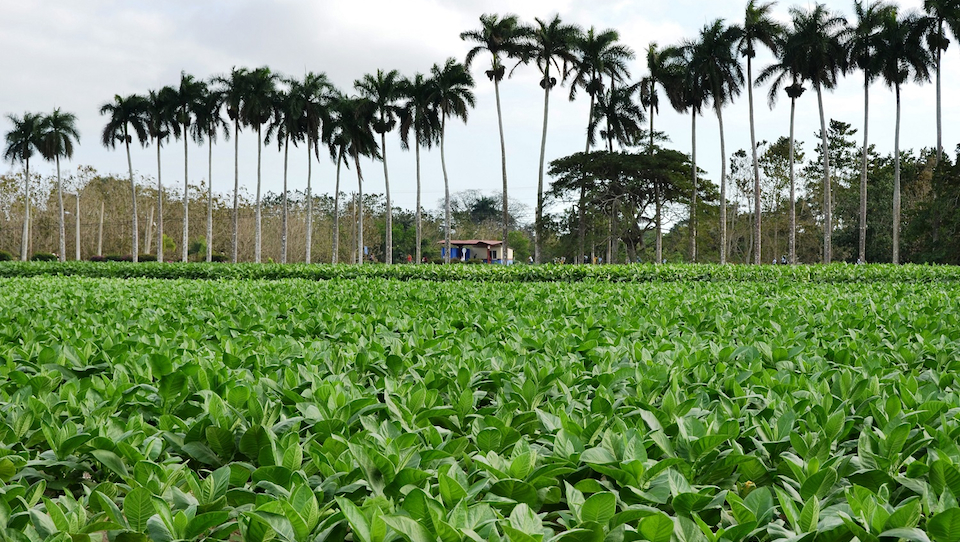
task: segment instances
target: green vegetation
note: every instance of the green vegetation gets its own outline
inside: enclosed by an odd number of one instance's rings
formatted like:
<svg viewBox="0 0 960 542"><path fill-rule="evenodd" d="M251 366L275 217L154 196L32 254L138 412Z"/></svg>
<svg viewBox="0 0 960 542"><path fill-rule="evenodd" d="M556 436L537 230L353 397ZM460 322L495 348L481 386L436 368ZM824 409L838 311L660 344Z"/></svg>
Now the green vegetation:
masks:
<svg viewBox="0 0 960 542"><path fill-rule="evenodd" d="M642 540L657 542L898 540L946 542L957 540L960 450L957 445L960 353L960 280L940 268L918 267L512 266L501 272L558 273L573 269L677 273L687 280L614 285L597 281L487 284L479 281L432 283L366 277L353 280L114 280L46 276L3 279L0 291L0 541L99 540L106 530L112 540L257 540L456 541ZM345 273L361 266L226 266L90 263L58 269L261 271L323 269ZM362 266L367 269L467 274L482 266ZM861 274L846 285L797 280L800 273L823 277ZM753 280L693 281L700 269L705 273L753 275ZM0 269L56 272L53 263L17 263ZM900 273L920 280L945 279L932 284L895 281Z"/></svg>

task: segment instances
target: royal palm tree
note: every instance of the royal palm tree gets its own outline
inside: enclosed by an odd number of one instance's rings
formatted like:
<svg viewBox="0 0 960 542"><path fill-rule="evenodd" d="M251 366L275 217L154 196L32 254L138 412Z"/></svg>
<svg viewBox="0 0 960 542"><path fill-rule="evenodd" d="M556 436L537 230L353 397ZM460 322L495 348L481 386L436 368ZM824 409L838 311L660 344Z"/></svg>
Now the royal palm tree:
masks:
<svg viewBox="0 0 960 542"><path fill-rule="evenodd" d="M531 37L532 47L532 57L542 75L540 84L544 91L544 109L538 178L538 195L535 226L535 262L540 264L542 256L543 226L543 183L549 110L549 93L559 80L551 74L554 69L562 82L569 74L569 67L576 64L578 59L576 53L583 32L578 25L564 24L557 14L549 21L537 18Z"/></svg>
<svg viewBox="0 0 960 542"><path fill-rule="evenodd" d="M181 72L180 86L177 90L173 109L174 119L181 129L177 130L182 136L184 147L184 177L183 212L182 261L186 262L188 258L189 240L189 195L188 140L192 138L197 143L202 142L203 132L199 127L191 128L192 124L198 115L198 111L203 107L203 100L207 92L207 83L197 79L191 75Z"/></svg>
<svg viewBox="0 0 960 542"><path fill-rule="evenodd" d="M416 206L415 219L416 223L415 242L415 254L416 262L420 264L421 258L422 226L421 183L420 149L425 146L429 150L437 140L440 129L440 116L432 101L434 81L417 72L413 79L404 79L401 91L405 99L400 112L400 131L402 148L409 149L411 131L414 139L417 187L416 194Z"/></svg>
<svg viewBox="0 0 960 542"><path fill-rule="evenodd" d="M318 73L308 72L304 77L303 81L297 83L290 93L299 93L303 109L301 119L302 124L301 131L305 135L308 159L306 197L307 201L307 210L305 244L306 244L305 261L309 264L312 260L313 201L312 190L312 167L313 157L311 153L319 160L319 143L324 140L323 134L330 120L328 104L333 88L324 73Z"/></svg>
<svg viewBox="0 0 960 542"><path fill-rule="evenodd" d="M917 83L929 82L929 70L933 63L930 53L924 48L922 42L924 30L922 18L914 13L899 14L895 8L884 13L881 34L882 45L880 51L880 73L887 86L894 89L896 98L896 114L894 146L894 172L892 260L894 264L899 263L899 241L901 206L899 141L901 106L901 86L912 78Z"/></svg>
<svg viewBox="0 0 960 542"><path fill-rule="evenodd" d="M174 111L176 100L176 90L169 86L165 86L158 91L151 90L146 97L146 103L145 110L148 136L151 141L156 143L157 153L157 261L164 262L163 239L163 194L161 156L161 150L164 140L168 140L172 132L179 136L179 126L175 120Z"/></svg>
<svg viewBox="0 0 960 542"><path fill-rule="evenodd" d="M635 97L639 94L640 82L632 85L611 88L599 94L593 112L593 116L588 127L588 138L591 145L595 143L598 130L601 138L606 141L608 152L614 152L614 141L622 148L639 145L643 135L642 125L645 121L645 112Z"/></svg>
<svg viewBox="0 0 960 542"><path fill-rule="evenodd" d="M288 227L288 179L289 147L291 139L296 147L297 142L305 138L305 125L303 121L304 109L303 93L298 89L299 82L294 79L285 80L289 90L277 90L274 95L275 114L269 122L265 143L269 144L271 136L276 135L278 148L284 152L284 162L281 227L281 248L280 263L287 263Z"/></svg>
<svg viewBox="0 0 960 542"><path fill-rule="evenodd" d="M222 87L217 91L221 94L229 118L234 124L235 180L233 194L232 255L232 263L238 263L239 200L239 149L238 145L240 128L243 123L242 107L247 96L247 85L250 72L245 68L239 68L233 67L229 75L217 76L213 81Z"/></svg>
<svg viewBox="0 0 960 542"><path fill-rule="evenodd" d="M728 26L718 19L702 29L698 45L692 53L691 71L703 81L704 88L711 101L719 123L721 162L720 197L720 264L726 264L727 235L726 230L726 160L722 108L739 94L744 81L742 69L735 52L736 46L742 34L742 30L736 26Z"/></svg>
<svg viewBox="0 0 960 542"><path fill-rule="evenodd" d="M60 262L66 261L64 210L63 195L60 164L60 158L72 158L75 143L79 141L79 133L76 126L76 116L71 113L63 113L57 107L52 114L43 117L40 124L41 138L40 151L45 160L52 160L56 162L57 178L59 253Z"/></svg>
<svg viewBox="0 0 960 542"><path fill-rule="evenodd" d="M258 143L257 168L257 183L255 205L255 234L254 263L261 263L262 231L262 207L261 200L262 178L262 147L264 143L262 127L269 122L275 111L277 84L280 78L278 74L271 72L269 68L264 66L253 70L246 77L244 97L240 113L242 121L248 126L256 128Z"/></svg>
<svg viewBox="0 0 960 542"><path fill-rule="evenodd" d="M817 4L811 9L791 8L795 35L793 39L793 46L797 47L800 76L804 80L810 82L817 94L821 128L821 149L823 169L824 209L824 230L823 263L830 263L832 259L832 232L833 226L831 184L829 156L829 141L822 97L823 91L835 88L840 74L846 67L846 58L844 44L850 31L845 20L842 16L833 13L822 4Z"/></svg>
<svg viewBox="0 0 960 542"><path fill-rule="evenodd" d="M750 131L752 155L752 166L754 178L754 236L756 240L756 249L753 262L758 265L761 263L761 207L760 180L754 117L752 61L756 55L757 45L764 45L776 55L778 38L783 31L783 27L772 18L771 13L774 2L757 4L756 0L750 0L745 11L744 25L738 45L738 49L742 56L746 57Z"/></svg>
<svg viewBox="0 0 960 542"><path fill-rule="evenodd" d="M14 125L13 129L7 132L5 136L6 144L4 155L4 159L14 162L18 161L24 164L25 172L24 206L25 206L21 246L21 260L26 261L28 257L30 230L30 180L29 161L35 152L39 151L42 145L42 126L43 116L39 114L25 113L22 118L11 115L6 116Z"/></svg>
<svg viewBox="0 0 960 542"><path fill-rule="evenodd" d="M401 98L402 79L398 71L394 70L387 72L378 70L376 75L367 74L361 80L355 81L354 86L361 96L373 102L376 106L376 115L373 125L374 131L380 134L382 159L385 182L386 214L385 263L392 264L393 243L392 238L392 206L388 173L386 143L385 134L393 129L397 123L397 117L400 107L398 103Z"/></svg>
<svg viewBox="0 0 960 542"><path fill-rule="evenodd" d="M229 139L229 125L221 114L223 103L223 95L220 91L213 89L208 86L195 112L195 117L193 127L205 138L208 145L207 210L206 237L206 261L211 263L213 251L213 203L212 180L212 147L218 136L218 132L222 132L224 138Z"/></svg>
<svg viewBox="0 0 960 542"><path fill-rule="evenodd" d="M509 219L508 206L508 188L505 144L499 86L507 71L503 63L505 59L515 59L521 64L529 61L531 50L530 38L531 32L530 28L520 24L517 16L510 14L501 17L496 14L485 14L480 16L481 29L460 33L460 39L478 44L467 53L465 63L468 70L477 55L483 52L491 53L491 67L484 73L494 83L501 153L502 179L502 251L507 254L508 248ZM419 240L417 246L419 262ZM508 263L505 257L503 263Z"/></svg>
<svg viewBox="0 0 960 542"><path fill-rule="evenodd" d="M137 263L139 250L136 187L134 180L130 150L130 145L134 134L143 146L148 139L147 128L147 117L146 112L148 104L147 100L141 96L131 95L124 97L116 95L113 102L102 105L100 109L100 115L109 115L109 119L102 132L101 141L104 146L112 149L116 147L117 141L122 141L126 149L132 197L132 260Z"/></svg>
<svg viewBox="0 0 960 542"><path fill-rule="evenodd" d="M848 61L850 67L855 66L864 73L864 140L862 152L860 194L858 260L865 263L867 194L869 103L869 85L879 76L882 43L880 32L886 12L894 8L881 0L876 0L866 6L859 0L855 0L854 7L856 20L846 44L849 56Z"/></svg>
<svg viewBox="0 0 960 542"><path fill-rule="evenodd" d="M451 252L451 240L450 236L451 222L451 213L449 187L449 179L445 159L445 131L447 118L459 118L466 124L469 109L475 106L475 99L472 89L474 85L473 78L465 66L450 57L443 66L435 64L431 71L434 83L431 87L432 91L430 98L440 117L439 139L442 171L444 178L445 206L445 262L449 264ZM502 259L505 263L509 254L502 250Z"/></svg>
<svg viewBox="0 0 960 542"><path fill-rule="evenodd" d="M927 39L929 50L933 53L935 65L936 85L937 147L937 163L942 157L942 124L941 101L941 60L942 54L949 47L949 39L945 37L944 24L948 27L955 38L960 36L960 0L924 0L923 8L928 15L927 28Z"/></svg>

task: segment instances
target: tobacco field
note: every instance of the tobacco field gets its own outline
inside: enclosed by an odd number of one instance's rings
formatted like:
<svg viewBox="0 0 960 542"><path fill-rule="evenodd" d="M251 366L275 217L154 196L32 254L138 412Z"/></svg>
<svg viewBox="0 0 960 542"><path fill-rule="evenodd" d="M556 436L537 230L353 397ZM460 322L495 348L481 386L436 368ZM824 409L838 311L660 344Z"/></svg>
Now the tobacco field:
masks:
<svg viewBox="0 0 960 542"><path fill-rule="evenodd" d="M95 278L41 274L0 279L0 541L144 541L245 540L390 542L551 541L750 542L959 542L960 534L960 281L924 270L922 280L884 279L880 270L845 281L814 281L795 276L684 281L682 268L675 280L632 282L601 280L535 282L363 277L325 280Z"/></svg>

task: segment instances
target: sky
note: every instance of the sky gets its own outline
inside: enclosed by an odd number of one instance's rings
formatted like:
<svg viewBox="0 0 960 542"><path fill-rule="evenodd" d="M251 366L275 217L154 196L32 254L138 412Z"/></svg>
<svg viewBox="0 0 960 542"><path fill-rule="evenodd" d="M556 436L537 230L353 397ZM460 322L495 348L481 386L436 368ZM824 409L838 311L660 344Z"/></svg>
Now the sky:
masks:
<svg viewBox="0 0 960 542"><path fill-rule="evenodd" d="M286 76L301 77L308 71L323 72L345 93L365 74L394 69L409 77L451 57L463 60L471 45L458 38L461 31L478 29L481 13L515 14L528 23L558 14L564 22L600 29L614 28L638 56L630 65L633 82L644 76L643 53L651 41L666 47L697 36L701 28L719 17L732 24L741 21L746 0L163 0L39 0L27 2L0 0L0 69L0 132L13 128L6 114L47 113L58 107L77 115L81 141L66 171L88 164L102 173L127 174L126 156L122 149L108 150L99 143L105 121L98 109L118 94L142 93L178 83L182 71L204 79L229 72L232 67L267 67ZM447 127L446 157L451 193L474 188L493 195L501 190L500 154L493 86L483 74L488 59L482 55L474 62L476 105L465 124L454 122ZM527 205L531 222L536 199L544 98L535 66L520 66L501 86L510 198ZM566 86L551 94L546 162L584 149L588 110L585 92L571 103ZM916 149L936 145L935 86L910 84L902 89L901 149ZM414 152L402 151L395 132L387 138L387 155L394 206L415 208L416 185ZM951 152L960 141L960 103L950 97L960 85L960 53L954 44L943 57L943 146ZM893 92L878 81L870 87L870 140L881 153L893 152L896 107ZM823 98L827 117L851 123L862 139L863 113L863 80L854 72ZM771 142L789 133L789 100L784 96L772 111L767 105L765 87L754 90L757 139ZM717 118L709 111L697 121L697 159L709 178L717 183L721 164ZM746 89L723 113L727 154L750 147ZM429 209L439 208L444 194L439 150L422 153L423 205ZM690 117L663 106L654 124L671 138L668 146L687 153L691 148ZM797 102L797 136L812 153L819 120L815 94L809 91ZM239 134L240 183L252 197L256 186L257 140L250 129ZM216 192L232 194L234 153L232 141L214 146L213 187ZM169 190L183 185L183 143L170 142L162 151L163 183ZM274 144L263 149L263 191L281 192L283 184L283 156ZM312 170L315 193L333 193L336 167L324 154ZM292 148L288 180L290 190L306 189L307 150ZM207 151L191 142L188 150L190 183L200 185L208 178ZM132 147L135 174L156 180L156 148ZM383 164L363 161L364 193L384 192ZM784 22L791 6L810 7L813 2L779 2L773 12ZM341 173L341 192L356 191L357 179L353 169ZM852 1L827 0L827 7L852 18ZM755 73L773 60L764 50L755 58ZM53 165L33 162L31 170L53 174ZM919 9L922 0L900 0L902 9ZM0 172L11 172L22 166L4 163Z"/></svg>

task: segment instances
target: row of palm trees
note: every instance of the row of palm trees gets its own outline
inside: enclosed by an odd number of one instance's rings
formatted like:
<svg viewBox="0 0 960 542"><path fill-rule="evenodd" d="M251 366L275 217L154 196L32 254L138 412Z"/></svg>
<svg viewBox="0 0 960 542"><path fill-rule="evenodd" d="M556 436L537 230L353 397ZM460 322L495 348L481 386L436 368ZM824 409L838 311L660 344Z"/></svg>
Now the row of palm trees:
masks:
<svg viewBox="0 0 960 542"><path fill-rule="evenodd" d="M938 157L942 151L939 84L941 55L948 45L944 29L960 30L960 0L924 0L925 14L905 12L882 0L854 2L854 24L820 4L809 9L791 8L789 24L782 25L772 17L773 4L748 1L742 25L717 20L705 26L697 38L663 48L652 42L646 50L647 75L631 83L628 63L636 57L614 30L583 29L555 17L524 24L514 15L483 14L478 29L461 33L461 38L474 45L463 63L451 59L409 79L394 70L369 74L355 82L352 96L336 89L323 73L306 73L302 79L284 77L265 67L255 69L237 68L205 81L183 73L178 87L166 87L143 95L117 96L100 109L108 117L101 143L114 149L119 142L126 148L131 184L134 179L129 147L134 140L157 149L158 206L162 204L161 149L170 138L182 139L184 147L184 198L188 194L188 140L208 143L208 161L212 162L212 145L220 134L228 139L232 127L235 151L233 261L237 258L239 167L238 134L247 127L256 133L258 145L254 260L260 262L261 147L275 141L284 154L284 191L281 261L287 261L286 199L289 146L303 143L308 152L307 201L311 202L311 167L323 146L337 165L334 212L338 215L340 168L355 166L359 192L364 191L360 157L382 160L387 199L386 262L392 259L391 201L387 159L387 133L399 126L401 146L408 150L412 132L417 166L417 248L420 243L420 148L439 145L445 186L445 226L449 258L450 213L448 179L444 149L447 120L466 119L474 101L470 66L482 53L491 60L485 74L495 87L503 181L503 253L508 252L508 186L500 85L519 65L536 65L544 95L534 254L537 263L542 258L545 155L551 91L568 82L571 101L581 89L590 97L585 152L589 152L599 135L609 150L647 145L647 152L656 152L654 120L663 96L676 111L691 114L693 163L689 229L691 261L697 260L696 211L699 188L696 163L696 120L708 108L714 111L720 128L720 262L726 264L726 154L722 110L747 87L749 106L755 206L754 236L761 240L760 183L754 126L753 87L768 82L771 108L782 90L791 98L791 153L796 102L809 84L817 94L823 150L829 148L822 93L835 87L841 74L856 70L864 72L865 135L861 189L860 260L865 260L868 88L873 79L882 78L897 94L895 157L899 158L900 87L908 80L927 81L932 68L937 74ZM831 261L832 206L829 155L823 151L824 223L823 261ZM790 260L796 262L795 185L791 158ZM895 168L893 261L898 262L899 206L899 169ZM772 52L776 60L754 77L753 60L762 46ZM661 261L661 189L656 187L656 261ZM212 255L212 194L208 192L207 259ZM310 262L312 208L307 210L307 258ZM583 193L579 205L581 254L584 242ZM137 254L136 200L134 195L133 256ZM190 218L184 205L184 236ZM358 240L358 252L363 254L362 234ZM188 241L181 242L185 261ZM163 236L162 217L156 235ZM339 224L334 222L335 245ZM741 59L746 58L746 79Z"/></svg>

